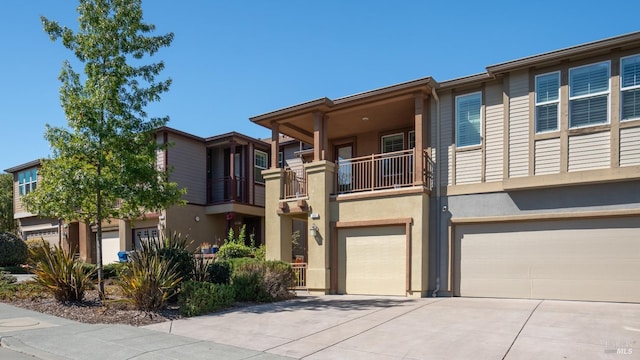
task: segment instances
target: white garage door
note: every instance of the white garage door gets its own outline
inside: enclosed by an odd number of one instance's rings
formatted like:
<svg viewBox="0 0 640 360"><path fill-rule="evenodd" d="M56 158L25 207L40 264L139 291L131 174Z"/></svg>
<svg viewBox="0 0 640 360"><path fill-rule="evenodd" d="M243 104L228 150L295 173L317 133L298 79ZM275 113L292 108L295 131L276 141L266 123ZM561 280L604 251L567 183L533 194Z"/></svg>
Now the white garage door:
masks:
<svg viewBox="0 0 640 360"><path fill-rule="evenodd" d="M405 227L380 227L339 229L339 292L349 294L388 295L406 296L406 245Z"/></svg>
<svg viewBox="0 0 640 360"><path fill-rule="evenodd" d="M640 218L610 218L600 219L493 224L459 225L455 227L456 243L454 264L457 268L454 277L455 285L454 294L464 296L579 300L640 302Z"/></svg>
<svg viewBox="0 0 640 360"><path fill-rule="evenodd" d="M102 256L103 264L108 264L120 261L117 254L120 250L120 246L119 231L111 231L109 232L103 232L102 247Z"/></svg>

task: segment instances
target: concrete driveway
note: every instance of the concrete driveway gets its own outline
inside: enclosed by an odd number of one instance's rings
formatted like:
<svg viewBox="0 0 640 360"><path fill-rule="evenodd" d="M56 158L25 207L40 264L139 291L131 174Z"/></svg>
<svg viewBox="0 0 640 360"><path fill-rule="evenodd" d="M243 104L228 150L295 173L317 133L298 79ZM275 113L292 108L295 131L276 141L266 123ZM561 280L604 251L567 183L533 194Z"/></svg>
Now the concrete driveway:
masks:
<svg viewBox="0 0 640 360"><path fill-rule="evenodd" d="M319 297L304 297L280 303L254 306L220 313L147 326L146 328L187 337L297 358L314 359L628 359L640 358L640 304L502 299L458 298L436 298L412 299L388 297L344 296L323 296Z"/></svg>

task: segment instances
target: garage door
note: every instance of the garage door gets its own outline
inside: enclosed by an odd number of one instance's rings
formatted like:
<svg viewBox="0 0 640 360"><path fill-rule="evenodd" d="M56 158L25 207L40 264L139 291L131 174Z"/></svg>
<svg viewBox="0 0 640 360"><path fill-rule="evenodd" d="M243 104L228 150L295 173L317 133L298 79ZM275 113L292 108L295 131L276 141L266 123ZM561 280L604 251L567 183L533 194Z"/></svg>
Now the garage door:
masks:
<svg viewBox="0 0 640 360"><path fill-rule="evenodd" d="M120 251L120 246L119 231L110 231L108 232L103 232L102 249L103 264L107 264L117 262L119 261L117 253Z"/></svg>
<svg viewBox="0 0 640 360"><path fill-rule="evenodd" d="M406 245L405 227L380 227L339 229L339 276L338 289L340 293L353 294L382 295L406 295Z"/></svg>
<svg viewBox="0 0 640 360"><path fill-rule="evenodd" d="M599 219L492 224L460 225L455 227L456 238L454 263L456 267L454 275L454 294L464 296L579 300L640 302L640 218L611 218Z"/></svg>

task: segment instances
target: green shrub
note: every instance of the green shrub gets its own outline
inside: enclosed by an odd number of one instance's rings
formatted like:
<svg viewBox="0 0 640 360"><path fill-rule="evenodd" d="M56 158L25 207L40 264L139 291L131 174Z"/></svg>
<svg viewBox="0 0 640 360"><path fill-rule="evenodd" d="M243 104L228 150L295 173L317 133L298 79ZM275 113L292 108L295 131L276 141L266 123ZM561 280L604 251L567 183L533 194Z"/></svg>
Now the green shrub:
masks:
<svg viewBox="0 0 640 360"><path fill-rule="evenodd" d="M268 294L265 289L263 282L263 276L261 267L257 264L246 263L233 270L231 278L231 282L236 294L236 300L246 302L246 301L257 302L268 302L270 299Z"/></svg>
<svg viewBox="0 0 640 360"><path fill-rule="evenodd" d="M231 261L232 267L231 283L234 287L236 291L236 299L239 301L246 301L267 302L291 298L292 294L289 290L294 284L294 273L290 264L280 261L261 261L254 259L235 259Z"/></svg>
<svg viewBox="0 0 640 360"><path fill-rule="evenodd" d="M117 262L113 263L107 264L103 266L103 275L104 279L116 278L119 277L125 266L125 263L122 263Z"/></svg>
<svg viewBox="0 0 640 360"><path fill-rule="evenodd" d="M237 237L235 235L233 229L230 229L227 237L224 244L219 248L217 255L219 259L226 260L237 258L252 257L255 249L251 246L246 245L246 225L243 225Z"/></svg>
<svg viewBox="0 0 640 360"><path fill-rule="evenodd" d="M219 260L209 264L207 271L208 275L208 281L215 284L221 284L228 285L230 282L231 269L231 265L229 261L223 260Z"/></svg>
<svg viewBox="0 0 640 360"><path fill-rule="evenodd" d="M209 280L209 266L213 263L212 259L200 257L194 257L192 261L193 261L192 266L192 275L191 279L200 282L204 282Z"/></svg>
<svg viewBox="0 0 640 360"><path fill-rule="evenodd" d="M182 316L196 316L223 309L232 306L235 300L235 295L234 288L228 285L217 285L206 282L186 281L181 284L181 289L178 302Z"/></svg>
<svg viewBox="0 0 640 360"><path fill-rule="evenodd" d="M164 307L169 297L176 293L181 278L178 271L178 264L172 262L167 258L163 258L152 243L142 242L142 248L130 255L130 261L127 262L120 276L120 285L123 291L130 301L132 301L139 310L146 311L156 311Z"/></svg>
<svg viewBox="0 0 640 360"><path fill-rule="evenodd" d="M266 291L270 296L272 300L281 300L291 298L293 293L289 291L295 284L295 274L290 264L282 261L265 261L266 269L263 277L264 285Z"/></svg>
<svg viewBox="0 0 640 360"><path fill-rule="evenodd" d="M30 250L30 256L34 261L32 272L36 275L34 279L38 283L42 285L45 289L53 294L56 300L64 302L67 301L81 301L86 290L93 288L93 284L92 277L95 270L84 266L83 263L74 259L74 255L75 251L66 252L61 248L55 245L52 250L47 246L40 246Z"/></svg>
<svg viewBox="0 0 640 360"><path fill-rule="evenodd" d="M30 273L28 267L27 267L15 265L11 266L8 266L0 267L0 271L2 271L14 274L26 274Z"/></svg>
<svg viewBox="0 0 640 360"><path fill-rule="evenodd" d="M46 291L43 286L35 282L22 282L20 283L0 283L0 300L7 300L24 299L35 300L42 299L46 297Z"/></svg>
<svg viewBox="0 0 640 360"><path fill-rule="evenodd" d="M0 271L0 286L6 286L6 285L15 283L17 281L16 277L11 275L10 273L4 271Z"/></svg>
<svg viewBox="0 0 640 360"><path fill-rule="evenodd" d="M266 246L263 244L253 250L254 255L255 259L263 261L267 260L266 259Z"/></svg>
<svg viewBox="0 0 640 360"><path fill-rule="evenodd" d="M188 236L183 237L178 233L174 232L170 234L162 233L161 237L158 242L154 238L151 243L155 244L154 249L160 254L161 258L168 260L171 264L175 265L179 276L184 280L188 280L191 279L193 268L193 261L194 257L192 253L188 250L192 242L188 240Z"/></svg>
<svg viewBox="0 0 640 360"><path fill-rule="evenodd" d="M28 251L27 254L27 263L33 262L31 258L30 257L31 252L29 251L32 249L43 246L49 247L51 245L42 238L30 238L32 239L27 239L25 242L27 246Z"/></svg>
<svg viewBox="0 0 640 360"><path fill-rule="evenodd" d="M28 251L26 243L15 235L7 232L0 232L0 266L9 266L25 264L27 260Z"/></svg>

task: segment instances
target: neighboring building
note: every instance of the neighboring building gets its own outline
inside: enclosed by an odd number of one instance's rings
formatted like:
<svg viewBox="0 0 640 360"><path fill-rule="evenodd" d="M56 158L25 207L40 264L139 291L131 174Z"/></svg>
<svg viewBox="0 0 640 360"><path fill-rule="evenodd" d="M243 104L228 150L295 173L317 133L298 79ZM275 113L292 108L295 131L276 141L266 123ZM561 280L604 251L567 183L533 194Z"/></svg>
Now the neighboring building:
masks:
<svg viewBox="0 0 640 360"><path fill-rule="evenodd" d="M186 205L174 206L159 213L147 213L144 218L132 221L114 220L103 223L103 260L105 264L118 261L118 252L135 249L141 239L158 238L159 231L177 232L194 241L194 247L203 242L221 245L231 227L237 232L246 224L247 236L254 234L256 246L264 242L264 181L260 175L261 170L268 167L269 143L234 132L206 138L199 137L167 127L158 128L156 137L158 142L171 144L166 150L157 152L157 166L162 169L171 169L170 180L187 189ZM55 219L43 219L26 212L19 197L37 187L37 172L41 161L33 161L4 171L14 174L14 217L19 221L19 230L24 239L43 237L52 244L61 244L66 247L73 246L78 250L79 257L88 262L96 262L95 230L77 222L66 224Z"/></svg>
<svg viewBox="0 0 640 360"><path fill-rule="evenodd" d="M323 98L254 117L250 120L272 130L272 168L262 174L266 182L266 221L267 257L293 262L291 235L294 221L304 221L309 235L307 254L307 287L314 293L343 293L413 296L441 295L640 302L640 33L634 33L490 66L485 73L438 83L430 77L334 100ZM280 133L313 145L313 155L300 172L276 167Z"/></svg>

